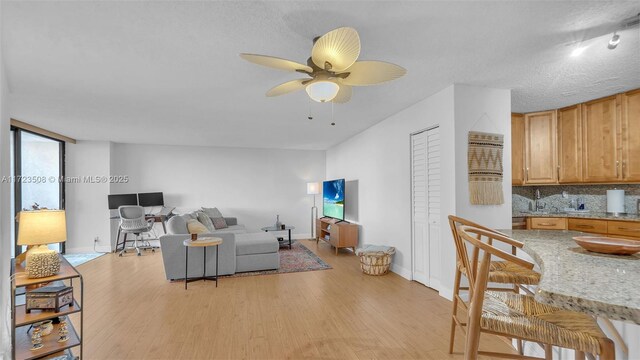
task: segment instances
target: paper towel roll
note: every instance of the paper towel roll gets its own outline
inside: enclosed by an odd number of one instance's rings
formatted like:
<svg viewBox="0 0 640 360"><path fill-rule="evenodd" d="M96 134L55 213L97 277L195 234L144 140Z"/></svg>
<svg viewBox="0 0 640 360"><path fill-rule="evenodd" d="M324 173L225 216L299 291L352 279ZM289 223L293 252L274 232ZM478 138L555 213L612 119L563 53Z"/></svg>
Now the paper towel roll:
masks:
<svg viewBox="0 0 640 360"><path fill-rule="evenodd" d="M623 190L613 189L615 190L607 190L607 213L625 213L625 205L624 207L625 199L624 201L625 195L625 191Z"/></svg>

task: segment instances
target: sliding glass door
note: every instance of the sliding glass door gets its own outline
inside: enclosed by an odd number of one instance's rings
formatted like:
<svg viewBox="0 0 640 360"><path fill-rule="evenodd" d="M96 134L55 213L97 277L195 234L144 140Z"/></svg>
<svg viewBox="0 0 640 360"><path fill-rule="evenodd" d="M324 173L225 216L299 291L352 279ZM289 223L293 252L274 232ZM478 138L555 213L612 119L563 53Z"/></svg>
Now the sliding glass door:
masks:
<svg viewBox="0 0 640 360"><path fill-rule="evenodd" d="M12 128L13 144L12 168L14 177L14 192L12 198L14 215L23 210L42 209L64 209L64 182L59 180L64 177L64 159L65 143L58 140L17 128ZM24 251L23 246L16 245L18 223L14 223L13 232L15 255ZM51 248L64 253L64 243L50 245Z"/></svg>

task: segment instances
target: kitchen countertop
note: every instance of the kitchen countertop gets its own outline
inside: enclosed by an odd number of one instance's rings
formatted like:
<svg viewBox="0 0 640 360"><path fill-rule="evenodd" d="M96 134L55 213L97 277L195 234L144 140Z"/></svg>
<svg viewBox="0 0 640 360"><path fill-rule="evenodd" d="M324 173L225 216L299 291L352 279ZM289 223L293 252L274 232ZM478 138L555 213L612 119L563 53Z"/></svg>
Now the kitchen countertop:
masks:
<svg viewBox="0 0 640 360"><path fill-rule="evenodd" d="M637 282L640 277L640 254L629 256L608 255L589 252L581 248L571 239L575 236L586 235L579 232L564 230L560 231L548 230L499 230L524 244L523 250L533 258L540 267L542 276L535 295L537 301L562 308L587 313L593 315L640 324L640 287Z"/></svg>
<svg viewBox="0 0 640 360"><path fill-rule="evenodd" d="M640 215L636 214L632 214L620 215L614 216L614 215L602 212L579 212L541 213L528 212L512 211L512 217L552 217L581 218L593 219L608 220L635 221L640 221Z"/></svg>

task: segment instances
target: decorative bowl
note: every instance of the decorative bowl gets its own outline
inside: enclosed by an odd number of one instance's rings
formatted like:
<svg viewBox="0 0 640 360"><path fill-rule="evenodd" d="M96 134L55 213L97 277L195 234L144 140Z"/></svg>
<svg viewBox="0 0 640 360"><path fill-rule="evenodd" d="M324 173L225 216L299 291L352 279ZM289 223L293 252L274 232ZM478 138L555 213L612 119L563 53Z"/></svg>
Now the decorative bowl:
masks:
<svg viewBox="0 0 640 360"><path fill-rule="evenodd" d="M640 252L640 241L630 239L616 238L597 236L578 236L572 238L576 243L583 248L589 251L606 254L623 255L631 255Z"/></svg>

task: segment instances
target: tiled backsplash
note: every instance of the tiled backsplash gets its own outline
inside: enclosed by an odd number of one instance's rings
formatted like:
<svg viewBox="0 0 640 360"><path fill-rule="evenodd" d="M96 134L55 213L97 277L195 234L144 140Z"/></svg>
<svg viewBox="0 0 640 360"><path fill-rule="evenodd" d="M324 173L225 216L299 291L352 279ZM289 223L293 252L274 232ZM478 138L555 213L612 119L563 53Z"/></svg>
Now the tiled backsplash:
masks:
<svg viewBox="0 0 640 360"><path fill-rule="evenodd" d="M539 188L541 195L540 201L546 204L546 210L561 210L569 207L571 200L580 198L584 201L586 209L592 212L606 212L607 208L607 200L606 191L612 189L618 189L625 190L625 209L628 214L637 214L637 202L640 198L640 185L556 185L552 186L513 186L512 207L513 211L530 211L533 207L533 202L535 198L535 190ZM568 198L562 198L562 191L568 192Z"/></svg>

